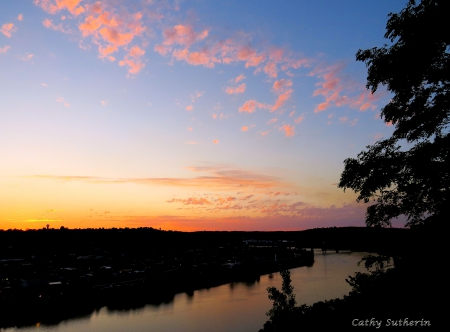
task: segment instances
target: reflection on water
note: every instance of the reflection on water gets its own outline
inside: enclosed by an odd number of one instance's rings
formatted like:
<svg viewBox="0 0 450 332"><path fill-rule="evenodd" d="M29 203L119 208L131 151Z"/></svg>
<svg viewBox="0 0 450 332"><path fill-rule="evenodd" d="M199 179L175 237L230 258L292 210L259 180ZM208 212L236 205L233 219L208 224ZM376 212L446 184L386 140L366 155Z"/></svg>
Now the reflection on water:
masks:
<svg viewBox="0 0 450 332"><path fill-rule="evenodd" d="M177 294L166 302L155 304L147 304L138 308L111 308L105 307L95 310L92 314L64 321L54 326L43 325L17 329L0 329L1 331L40 332L55 331L59 332L92 331L98 332L131 331L141 332L148 331L184 331L188 332L207 331L219 332L224 331L258 331L267 319L266 312L271 308L272 303L268 298L267 287L275 286L280 289L282 280L279 273L272 273L247 282L236 282L220 286ZM330 252L323 254L318 249L315 253L315 262L313 266L296 268L291 270L291 277L298 304L311 304L318 301L340 297L350 292L350 287L344 279L358 271L363 271L363 267L356 265L364 255L363 253L342 252L338 254Z"/></svg>

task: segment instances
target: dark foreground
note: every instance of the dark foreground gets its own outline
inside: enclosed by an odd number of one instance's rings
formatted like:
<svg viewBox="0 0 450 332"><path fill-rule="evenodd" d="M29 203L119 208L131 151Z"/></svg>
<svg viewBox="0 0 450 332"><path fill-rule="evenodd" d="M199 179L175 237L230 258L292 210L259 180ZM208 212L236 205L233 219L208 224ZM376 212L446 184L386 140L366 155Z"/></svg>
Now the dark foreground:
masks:
<svg viewBox="0 0 450 332"><path fill-rule="evenodd" d="M93 229L87 230L49 229L34 231L0 231L0 327L33 325L37 322L52 323L90 313L103 306L123 309L140 307L148 303L159 303L171 301L176 293L215 286L236 281L256 281L260 275L313 263L311 248L321 248L328 250L354 250L397 253L408 251L412 244L422 248L428 244L420 234L408 230L392 229L342 228L317 229L299 232L202 232L190 233L161 231L149 228L135 229ZM349 309L364 320L373 306L378 307L377 300L368 294L384 294L403 298L405 303L411 303L411 295L415 298L424 289L421 282L405 288L405 297L390 281L384 286L371 292L367 288L362 296L316 305L314 309L305 307L294 310L308 313L308 319L296 320L306 315L298 315L294 323L311 326L325 322L318 317L331 317L325 321L337 327ZM424 277L410 271L396 277L405 285ZM392 301L382 306L395 312L404 313L393 308L405 305ZM422 256L414 258L417 268L430 259Z"/></svg>

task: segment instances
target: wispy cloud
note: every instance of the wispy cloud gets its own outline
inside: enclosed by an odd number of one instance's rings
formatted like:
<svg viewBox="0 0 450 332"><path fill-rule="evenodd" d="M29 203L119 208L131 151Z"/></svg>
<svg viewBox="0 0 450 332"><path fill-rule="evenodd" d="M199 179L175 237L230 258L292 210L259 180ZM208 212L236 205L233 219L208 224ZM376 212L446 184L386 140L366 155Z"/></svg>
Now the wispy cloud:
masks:
<svg viewBox="0 0 450 332"><path fill-rule="evenodd" d="M58 0L54 1L50 0L34 0L34 3L50 14L55 14L63 9L67 9L71 14L76 16L84 12L85 12L85 8L80 4L82 0Z"/></svg>
<svg viewBox="0 0 450 332"><path fill-rule="evenodd" d="M235 78L234 82L237 83L246 78L247 77L242 74L241 74Z"/></svg>
<svg viewBox="0 0 450 332"><path fill-rule="evenodd" d="M0 32L6 36L8 38L10 38L12 35L12 33L17 31L17 29L14 25L13 23L4 23L0 29Z"/></svg>
<svg viewBox="0 0 450 332"><path fill-rule="evenodd" d="M53 24L52 20L46 18L42 23L45 27L50 29L64 33L71 33L70 29L67 29L63 27L62 23L61 23L57 25Z"/></svg>
<svg viewBox="0 0 450 332"><path fill-rule="evenodd" d="M21 60L26 61L30 61L34 56L34 54L27 53L26 55L20 57Z"/></svg>
<svg viewBox="0 0 450 332"><path fill-rule="evenodd" d="M7 53L7 52L10 48L10 46L6 45L4 47L0 47L0 53Z"/></svg>
<svg viewBox="0 0 450 332"><path fill-rule="evenodd" d="M287 137L291 137L295 135L295 127L287 124L284 124L283 126L279 128L281 130L285 132L285 136Z"/></svg>
<svg viewBox="0 0 450 332"><path fill-rule="evenodd" d="M206 173L206 175L182 178L106 178L93 176L43 175L39 175L27 176L30 178L52 180L66 182L80 181L87 182L94 184L115 184L130 183L147 185L189 187L207 188L221 190L227 189L248 188L255 188L259 189L283 186L288 186L287 184L274 177L261 174L254 172L217 166L218 167L189 167L188 169L196 173Z"/></svg>
<svg viewBox="0 0 450 332"><path fill-rule="evenodd" d="M236 87L227 87L225 91L228 94L240 94L244 92L246 88L246 84L244 83Z"/></svg>
<svg viewBox="0 0 450 332"><path fill-rule="evenodd" d="M338 63L327 67L318 67L309 74L312 76L317 76L323 80L315 85L320 87L314 91L313 96L321 96L325 97L325 101L321 103L315 108L314 112L317 113L325 110L332 106L340 107L341 106L347 105L353 108L357 108L362 111L369 109L367 108L375 109L376 107L375 102L383 95L383 91L374 95L361 84L357 84L344 76L342 72L345 67L344 63Z"/></svg>
<svg viewBox="0 0 450 332"><path fill-rule="evenodd" d="M256 108L266 108L270 107L269 105L257 102L256 100L248 100L239 108L239 112L242 112L251 113L255 112Z"/></svg>

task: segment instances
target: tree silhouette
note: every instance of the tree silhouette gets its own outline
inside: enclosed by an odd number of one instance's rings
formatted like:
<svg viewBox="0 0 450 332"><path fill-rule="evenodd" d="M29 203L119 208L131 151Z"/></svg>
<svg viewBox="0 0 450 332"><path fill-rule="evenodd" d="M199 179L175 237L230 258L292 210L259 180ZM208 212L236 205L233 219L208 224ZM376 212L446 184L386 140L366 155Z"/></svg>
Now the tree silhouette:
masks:
<svg viewBox="0 0 450 332"><path fill-rule="evenodd" d="M366 209L366 225L386 227L391 225L391 219L404 214L407 218L406 226L413 227L441 222L447 217L450 205L450 151L449 120L450 56L449 51L450 33L447 24L449 9L447 0L424 0L417 4L411 0L399 14L389 14L385 36L391 44L364 50L359 50L356 55L357 60L365 62L368 68L367 87L374 93L380 85L385 85L393 95L392 100L381 110L381 116L386 123L394 125L394 131L391 137L377 142L358 154L357 159L349 158L344 161L345 166L338 187L345 189L350 188L359 194L357 200L367 202L376 201Z"/></svg>
<svg viewBox="0 0 450 332"><path fill-rule="evenodd" d="M264 331L286 331L286 329L292 322L295 317L296 304L295 295L293 292L293 286L291 286L290 270L281 270L280 274L283 280L282 283L282 290L280 291L275 287L268 287L267 290L269 299L273 301L273 307L265 314L269 317L269 321L264 326Z"/></svg>

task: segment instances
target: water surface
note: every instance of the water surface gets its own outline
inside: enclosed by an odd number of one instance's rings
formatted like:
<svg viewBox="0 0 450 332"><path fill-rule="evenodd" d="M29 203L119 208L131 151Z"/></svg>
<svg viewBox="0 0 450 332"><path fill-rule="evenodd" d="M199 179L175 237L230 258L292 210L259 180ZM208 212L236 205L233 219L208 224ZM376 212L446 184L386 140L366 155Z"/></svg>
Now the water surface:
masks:
<svg viewBox="0 0 450 332"><path fill-rule="evenodd" d="M1 331L40 332L105 332L124 331L143 332L151 331L166 332L173 331L196 332L200 331L221 332L235 331L239 332L258 331L267 320L266 312L271 308L273 302L268 299L267 287L274 286L281 289L282 277L277 273L261 276L259 280L251 283L237 282L207 289L197 290L193 292L176 294L171 302L158 304L149 304L143 307L127 310L112 310L104 307L89 315L64 321L56 325L49 325L39 324L35 326L17 329L13 328L1 329ZM347 252L322 254L321 250L315 250L315 264L310 267L300 267L291 270L291 278L298 305L305 303L309 305L319 301L340 297L348 293L351 288L345 281L347 277L357 271L363 271L364 267L356 265L365 254Z"/></svg>

